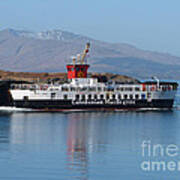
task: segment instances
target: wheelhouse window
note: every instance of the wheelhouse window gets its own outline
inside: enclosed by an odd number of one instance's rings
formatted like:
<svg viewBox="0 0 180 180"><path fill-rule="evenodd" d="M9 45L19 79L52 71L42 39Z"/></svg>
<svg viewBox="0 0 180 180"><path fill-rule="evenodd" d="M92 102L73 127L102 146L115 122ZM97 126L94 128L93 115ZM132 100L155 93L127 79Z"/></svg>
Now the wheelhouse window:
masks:
<svg viewBox="0 0 180 180"><path fill-rule="evenodd" d="M128 95L126 93L124 96L124 99L127 99L128 97Z"/></svg>
<svg viewBox="0 0 180 180"><path fill-rule="evenodd" d="M130 87L127 87L126 86L125 91L131 91L134 90Z"/></svg>
<svg viewBox="0 0 180 180"><path fill-rule="evenodd" d="M66 94L64 94L63 97L64 100L67 100L68 99L68 95Z"/></svg>
<svg viewBox="0 0 180 180"><path fill-rule="evenodd" d="M133 99L133 95L131 93L129 97L131 99Z"/></svg>
<svg viewBox="0 0 180 180"><path fill-rule="evenodd" d="M51 93L51 98L55 98L56 94L57 93Z"/></svg>
<svg viewBox="0 0 180 180"><path fill-rule="evenodd" d="M124 88L122 87L121 86L120 91L124 91Z"/></svg>
<svg viewBox="0 0 180 180"><path fill-rule="evenodd" d="M102 93L100 96L101 101L103 98L104 100L104 95Z"/></svg>
<svg viewBox="0 0 180 180"><path fill-rule="evenodd" d="M108 101L109 97L109 94L106 94L106 98Z"/></svg>
<svg viewBox="0 0 180 180"><path fill-rule="evenodd" d="M102 88L100 87L98 87L98 91L102 91Z"/></svg>
<svg viewBox="0 0 180 180"><path fill-rule="evenodd" d="M88 96L88 100L91 100L92 99L92 95L90 93Z"/></svg>
<svg viewBox="0 0 180 180"><path fill-rule="evenodd" d="M113 87L109 87L108 86L107 91L114 91L114 88Z"/></svg>
<svg viewBox="0 0 180 180"><path fill-rule="evenodd" d="M76 88L75 87L71 87L70 90L72 91L76 91Z"/></svg>
<svg viewBox="0 0 180 180"><path fill-rule="evenodd" d="M137 93L135 96L135 99L139 99L139 95Z"/></svg>
<svg viewBox="0 0 180 180"><path fill-rule="evenodd" d="M89 91L96 91L96 87L89 87Z"/></svg>
<svg viewBox="0 0 180 180"><path fill-rule="evenodd" d="M139 87L135 87L135 91L140 91L140 88Z"/></svg>
<svg viewBox="0 0 180 180"><path fill-rule="evenodd" d="M143 93L141 96L141 99L145 99L146 97L145 93L144 95Z"/></svg>
<svg viewBox="0 0 180 180"><path fill-rule="evenodd" d="M29 97L28 96L24 96L23 98L25 101L29 100Z"/></svg>
<svg viewBox="0 0 180 180"><path fill-rule="evenodd" d="M79 94L76 94L75 99L78 100L79 100L80 96Z"/></svg>
<svg viewBox="0 0 180 180"><path fill-rule="evenodd" d="M66 91L67 92L68 91L68 87L62 87L62 91Z"/></svg>
<svg viewBox="0 0 180 180"><path fill-rule="evenodd" d="M151 93L147 93L147 97L150 98L151 98Z"/></svg>
<svg viewBox="0 0 180 180"><path fill-rule="evenodd" d="M81 69L78 67L76 67L76 71L79 71Z"/></svg>
<svg viewBox="0 0 180 180"><path fill-rule="evenodd" d="M95 101L97 99L97 95L95 93L94 97Z"/></svg>
<svg viewBox="0 0 180 180"><path fill-rule="evenodd" d="M113 100L117 99L116 98L115 94L113 94L112 97Z"/></svg>
<svg viewBox="0 0 180 180"><path fill-rule="evenodd" d="M85 101L85 95L83 94L81 98L82 101Z"/></svg>
<svg viewBox="0 0 180 180"><path fill-rule="evenodd" d="M121 97L121 94L118 94L118 98L120 101Z"/></svg>

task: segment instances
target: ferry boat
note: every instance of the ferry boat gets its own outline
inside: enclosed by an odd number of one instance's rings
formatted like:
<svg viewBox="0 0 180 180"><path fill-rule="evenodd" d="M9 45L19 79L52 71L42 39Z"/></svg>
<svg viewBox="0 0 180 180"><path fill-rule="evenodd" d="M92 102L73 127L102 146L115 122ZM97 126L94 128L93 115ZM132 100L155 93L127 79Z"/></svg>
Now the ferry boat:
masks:
<svg viewBox="0 0 180 180"><path fill-rule="evenodd" d="M56 111L73 110L104 111L108 110L113 111L124 110L151 109L149 110L158 109L172 109L177 89L178 84L175 82L170 82L160 81L157 79L151 81L131 83L111 82L100 82L98 78L88 77L88 69L90 66L87 62L87 56L90 47L90 43L87 43L86 47L83 52L81 56L73 57L72 63L67 64L67 72L68 82L61 84L27 84L23 83L19 84L15 83L11 83L5 96L1 97L0 101L5 97L4 104L0 103L1 106L9 106L17 108L21 108L32 109L42 111Z"/></svg>

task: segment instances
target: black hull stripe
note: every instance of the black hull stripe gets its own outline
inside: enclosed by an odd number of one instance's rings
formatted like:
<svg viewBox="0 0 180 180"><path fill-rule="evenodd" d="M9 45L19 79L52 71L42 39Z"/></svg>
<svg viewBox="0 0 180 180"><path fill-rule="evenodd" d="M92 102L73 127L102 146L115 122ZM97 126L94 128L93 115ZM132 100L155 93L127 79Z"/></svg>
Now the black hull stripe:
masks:
<svg viewBox="0 0 180 180"><path fill-rule="evenodd" d="M22 101L14 101L10 104L8 105L13 106L19 108L41 109L47 109L51 110L56 109L56 110L67 109L108 109L128 109L147 108L167 108L169 109L173 107L173 100L167 100L153 100L150 102L149 102L146 100L137 100L132 103L128 104L127 102L129 101L126 101L126 103L118 104L74 104L69 100L44 100Z"/></svg>

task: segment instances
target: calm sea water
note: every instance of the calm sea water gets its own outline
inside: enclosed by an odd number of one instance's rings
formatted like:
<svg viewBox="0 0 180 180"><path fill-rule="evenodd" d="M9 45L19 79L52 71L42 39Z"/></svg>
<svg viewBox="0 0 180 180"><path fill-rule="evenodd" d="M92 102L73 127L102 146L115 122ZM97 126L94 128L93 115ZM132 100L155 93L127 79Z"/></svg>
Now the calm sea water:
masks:
<svg viewBox="0 0 180 180"><path fill-rule="evenodd" d="M164 112L129 112L107 113L29 113L0 113L0 180L27 180L25 179L34 180L77 180L111 180L109 179L117 180L121 179L136 180L175 180L180 178L180 170L175 170L171 171L167 169L165 171L161 170L157 171L152 170L146 171L141 167L144 161L152 161L157 160L169 162L171 161L180 162L180 151L178 151L176 157L164 156L150 157L142 155L142 143L150 141L151 148L155 144L160 144L165 149L168 145L173 144L180 147L180 111L176 108L174 111Z"/></svg>

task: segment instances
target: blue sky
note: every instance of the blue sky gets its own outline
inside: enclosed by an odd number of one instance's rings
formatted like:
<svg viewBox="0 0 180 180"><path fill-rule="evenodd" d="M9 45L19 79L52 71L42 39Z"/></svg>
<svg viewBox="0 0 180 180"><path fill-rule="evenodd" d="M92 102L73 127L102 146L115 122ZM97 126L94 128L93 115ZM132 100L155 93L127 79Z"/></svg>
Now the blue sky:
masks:
<svg viewBox="0 0 180 180"><path fill-rule="evenodd" d="M119 42L128 43L144 49L169 53L180 56L180 9L179 11L180 4L180 0L104 0L31 0L0 0L0 29L11 28L30 30L38 31L52 29L59 29L71 31L75 33L86 35L96 39L112 42Z"/></svg>

